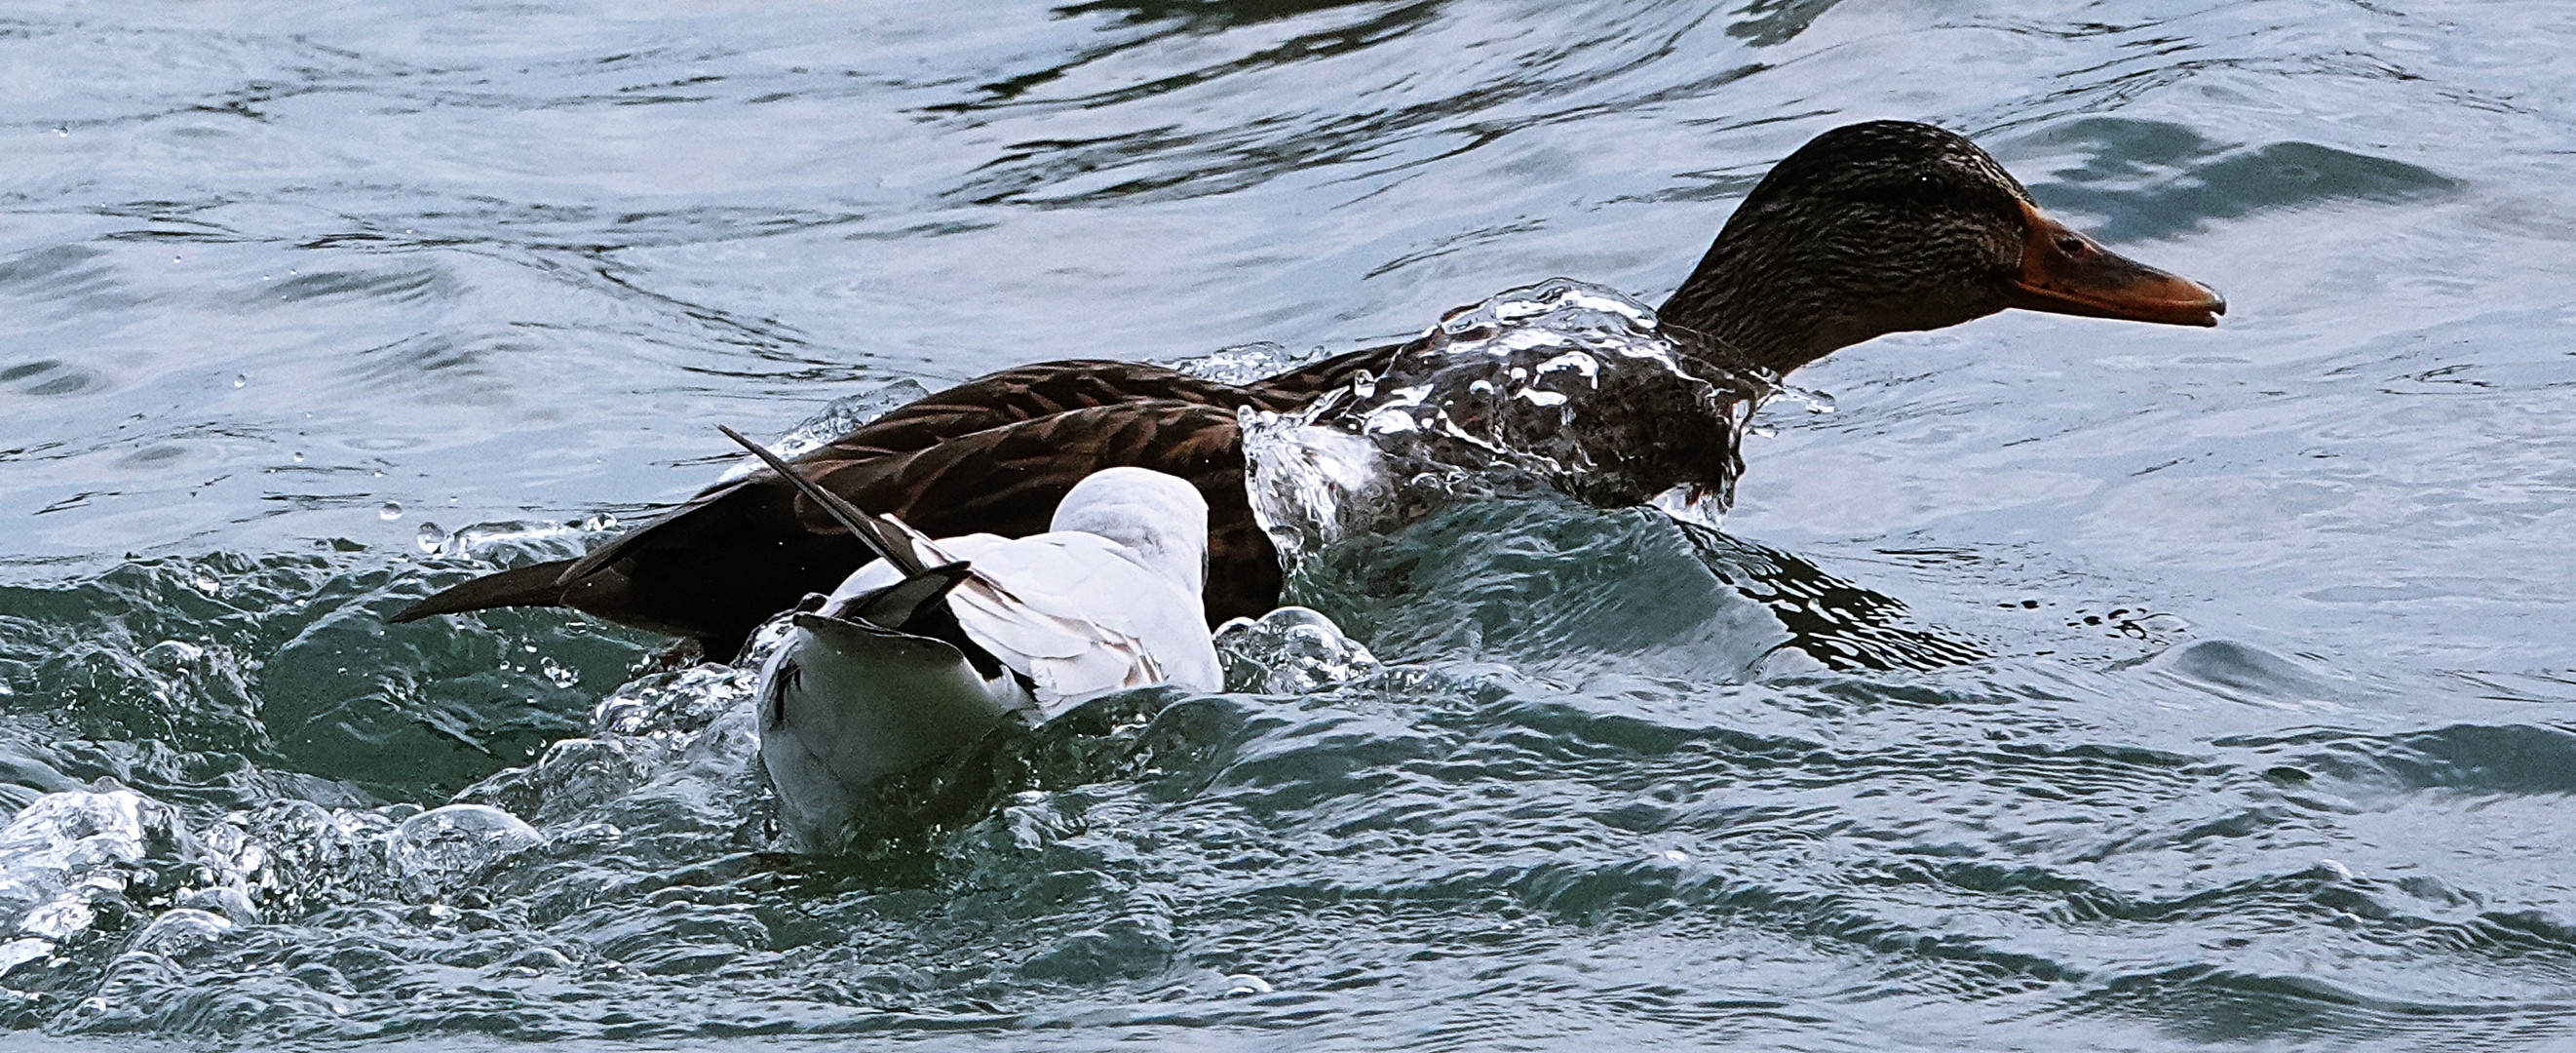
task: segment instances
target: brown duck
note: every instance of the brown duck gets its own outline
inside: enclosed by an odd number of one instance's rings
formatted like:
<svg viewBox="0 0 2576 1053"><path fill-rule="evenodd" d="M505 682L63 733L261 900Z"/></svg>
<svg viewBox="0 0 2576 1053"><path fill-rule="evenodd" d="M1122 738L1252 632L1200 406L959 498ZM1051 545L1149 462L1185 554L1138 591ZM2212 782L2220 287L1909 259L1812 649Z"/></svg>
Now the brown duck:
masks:
<svg viewBox="0 0 2576 1053"><path fill-rule="evenodd" d="M2225 302L2207 287L2120 257L2042 214L2021 184L1967 138L1921 123L1882 121L1845 126L1822 134L1779 163L1733 214L1697 267L1658 311L1664 324L1783 375L1838 349L1888 333L1943 328L2011 308L2171 324L2214 326ZM1121 464L1153 468L1192 480L1210 503L1209 620L1261 614L1275 605L1282 579L1273 548L1249 513L1236 408L1297 409L1362 370L1381 370L1406 344L1344 354L1241 387L1158 367L1105 359L1033 364L979 378L919 400L794 459L799 471L861 507L895 514L929 535L1041 533L1063 493L1092 471ZM756 625L812 591L827 590L869 558L868 549L778 475L766 471L706 490L678 508L580 558L508 570L458 584L396 615L395 621L506 606L566 606L618 623L699 640L709 654L730 654ZM1716 377L1738 364L1691 360L1686 367Z"/></svg>

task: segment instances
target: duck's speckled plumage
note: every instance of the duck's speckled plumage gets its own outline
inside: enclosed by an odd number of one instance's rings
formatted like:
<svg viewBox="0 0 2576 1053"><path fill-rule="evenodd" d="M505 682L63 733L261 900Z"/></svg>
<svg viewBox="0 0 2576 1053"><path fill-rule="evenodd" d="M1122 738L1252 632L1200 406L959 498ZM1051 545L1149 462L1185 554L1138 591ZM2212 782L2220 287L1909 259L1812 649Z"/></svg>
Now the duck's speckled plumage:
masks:
<svg viewBox="0 0 2576 1053"><path fill-rule="evenodd" d="M1748 361L1783 374L1838 348L1887 333L1950 326L2011 307L2185 324L2212 324L2225 305L2204 288L2114 255L2041 216L2020 184L1965 137L1926 125L1882 120L1830 130L1781 161L1736 211L1704 257L1660 311L1666 328L1728 351L1728 360L1685 363L1716 375ZM1381 371L1404 344L1357 351L1240 387L1131 361L1079 360L1016 367L936 393L796 458L798 470L866 509L894 513L933 535L986 532L1012 536L1041 532L1065 490L1094 470L1124 464L1188 478L1208 501L1212 518L1205 612L1211 621L1262 614L1275 604L1281 576L1273 548L1251 519L1234 412L1244 406L1276 411L1298 408L1362 370ZM562 605L625 624L700 639L712 653L727 653L760 621L865 562L867 551L775 474L764 472L711 490L581 560L511 571L460 584L400 614L397 620L510 605ZM1688 465L1661 473L1690 483Z"/></svg>

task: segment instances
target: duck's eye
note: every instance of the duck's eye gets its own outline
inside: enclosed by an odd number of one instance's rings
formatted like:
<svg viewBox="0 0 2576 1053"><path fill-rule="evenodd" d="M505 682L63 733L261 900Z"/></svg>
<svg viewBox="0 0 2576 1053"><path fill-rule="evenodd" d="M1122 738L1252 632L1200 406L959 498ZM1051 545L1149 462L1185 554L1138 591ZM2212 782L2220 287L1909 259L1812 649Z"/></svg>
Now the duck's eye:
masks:
<svg viewBox="0 0 2576 1053"><path fill-rule="evenodd" d="M2066 234L2058 237L2055 243L2057 248L2062 252L2070 256L2080 256L2089 251L2089 244L2078 236L2071 234Z"/></svg>

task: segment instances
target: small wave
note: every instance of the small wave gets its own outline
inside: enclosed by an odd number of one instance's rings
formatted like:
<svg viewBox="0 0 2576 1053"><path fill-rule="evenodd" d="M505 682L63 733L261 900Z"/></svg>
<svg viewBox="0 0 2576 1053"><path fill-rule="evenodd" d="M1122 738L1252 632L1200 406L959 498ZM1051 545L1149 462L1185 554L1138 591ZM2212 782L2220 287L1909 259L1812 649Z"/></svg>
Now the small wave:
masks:
<svg viewBox="0 0 2576 1053"><path fill-rule="evenodd" d="M53 585L0 585L0 678L9 712L66 719L78 739L145 744L107 775L161 792L252 794L283 776L254 774L266 768L329 784L341 780L408 798L443 786L452 790L528 756L570 729L591 700L547 673L548 664L594 682L621 681L642 650L639 636L534 612L511 611L392 627L382 619L441 583L489 566L442 562L425 575L353 553L128 561L94 577Z"/></svg>
<svg viewBox="0 0 2576 1053"><path fill-rule="evenodd" d="M2288 735L2231 736L2214 740L2214 745L2253 750L2277 763L2274 778L2295 785L2322 778L2368 786L2522 795L2576 795L2576 731L2545 725L2461 725L2387 736L2322 730Z"/></svg>

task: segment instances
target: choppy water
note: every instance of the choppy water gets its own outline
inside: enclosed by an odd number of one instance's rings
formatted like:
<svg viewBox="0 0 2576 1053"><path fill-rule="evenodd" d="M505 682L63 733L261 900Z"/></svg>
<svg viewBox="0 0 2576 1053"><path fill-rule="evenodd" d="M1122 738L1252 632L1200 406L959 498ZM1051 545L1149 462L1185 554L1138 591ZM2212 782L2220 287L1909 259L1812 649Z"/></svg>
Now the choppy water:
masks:
<svg viewBox="0 0 2576 1053"><path fill-rule="evenodd" d="M2576 391L2570 384L2576 13L2551 2L1505 4L1170 2L1066 5L14 5L0 20L0 692L0 878L3 1044L571 1043L610 1050L815 1034L947 1047L1387 1048L2565 1048L2576 1044L2576 646L2569 642ZM2019 315L1851 348L1795 378L1839 397L1831 415L1773 406L1723 535L1537 500L1476 505L1310 565L1294 587L1365 637L1386 670L1316 694L1121 698L983 759L997 808L957 833L852 861L772 857L728 670L642 672L652 639L543 612L388 627L378 617L493 560L567 552L728 466L714 422L778 435L842 397L1061 355L1195 356L1254 340L1332 350L1421 328L1443 309L1558 273L1660 299L1764 166L1822 128L1869 116L1934 119L1986 142L2047 204L2130 253L2223 289L2232 316L2208 333ZM527 526L432 558L414 543L423 522Z"/></svg>

